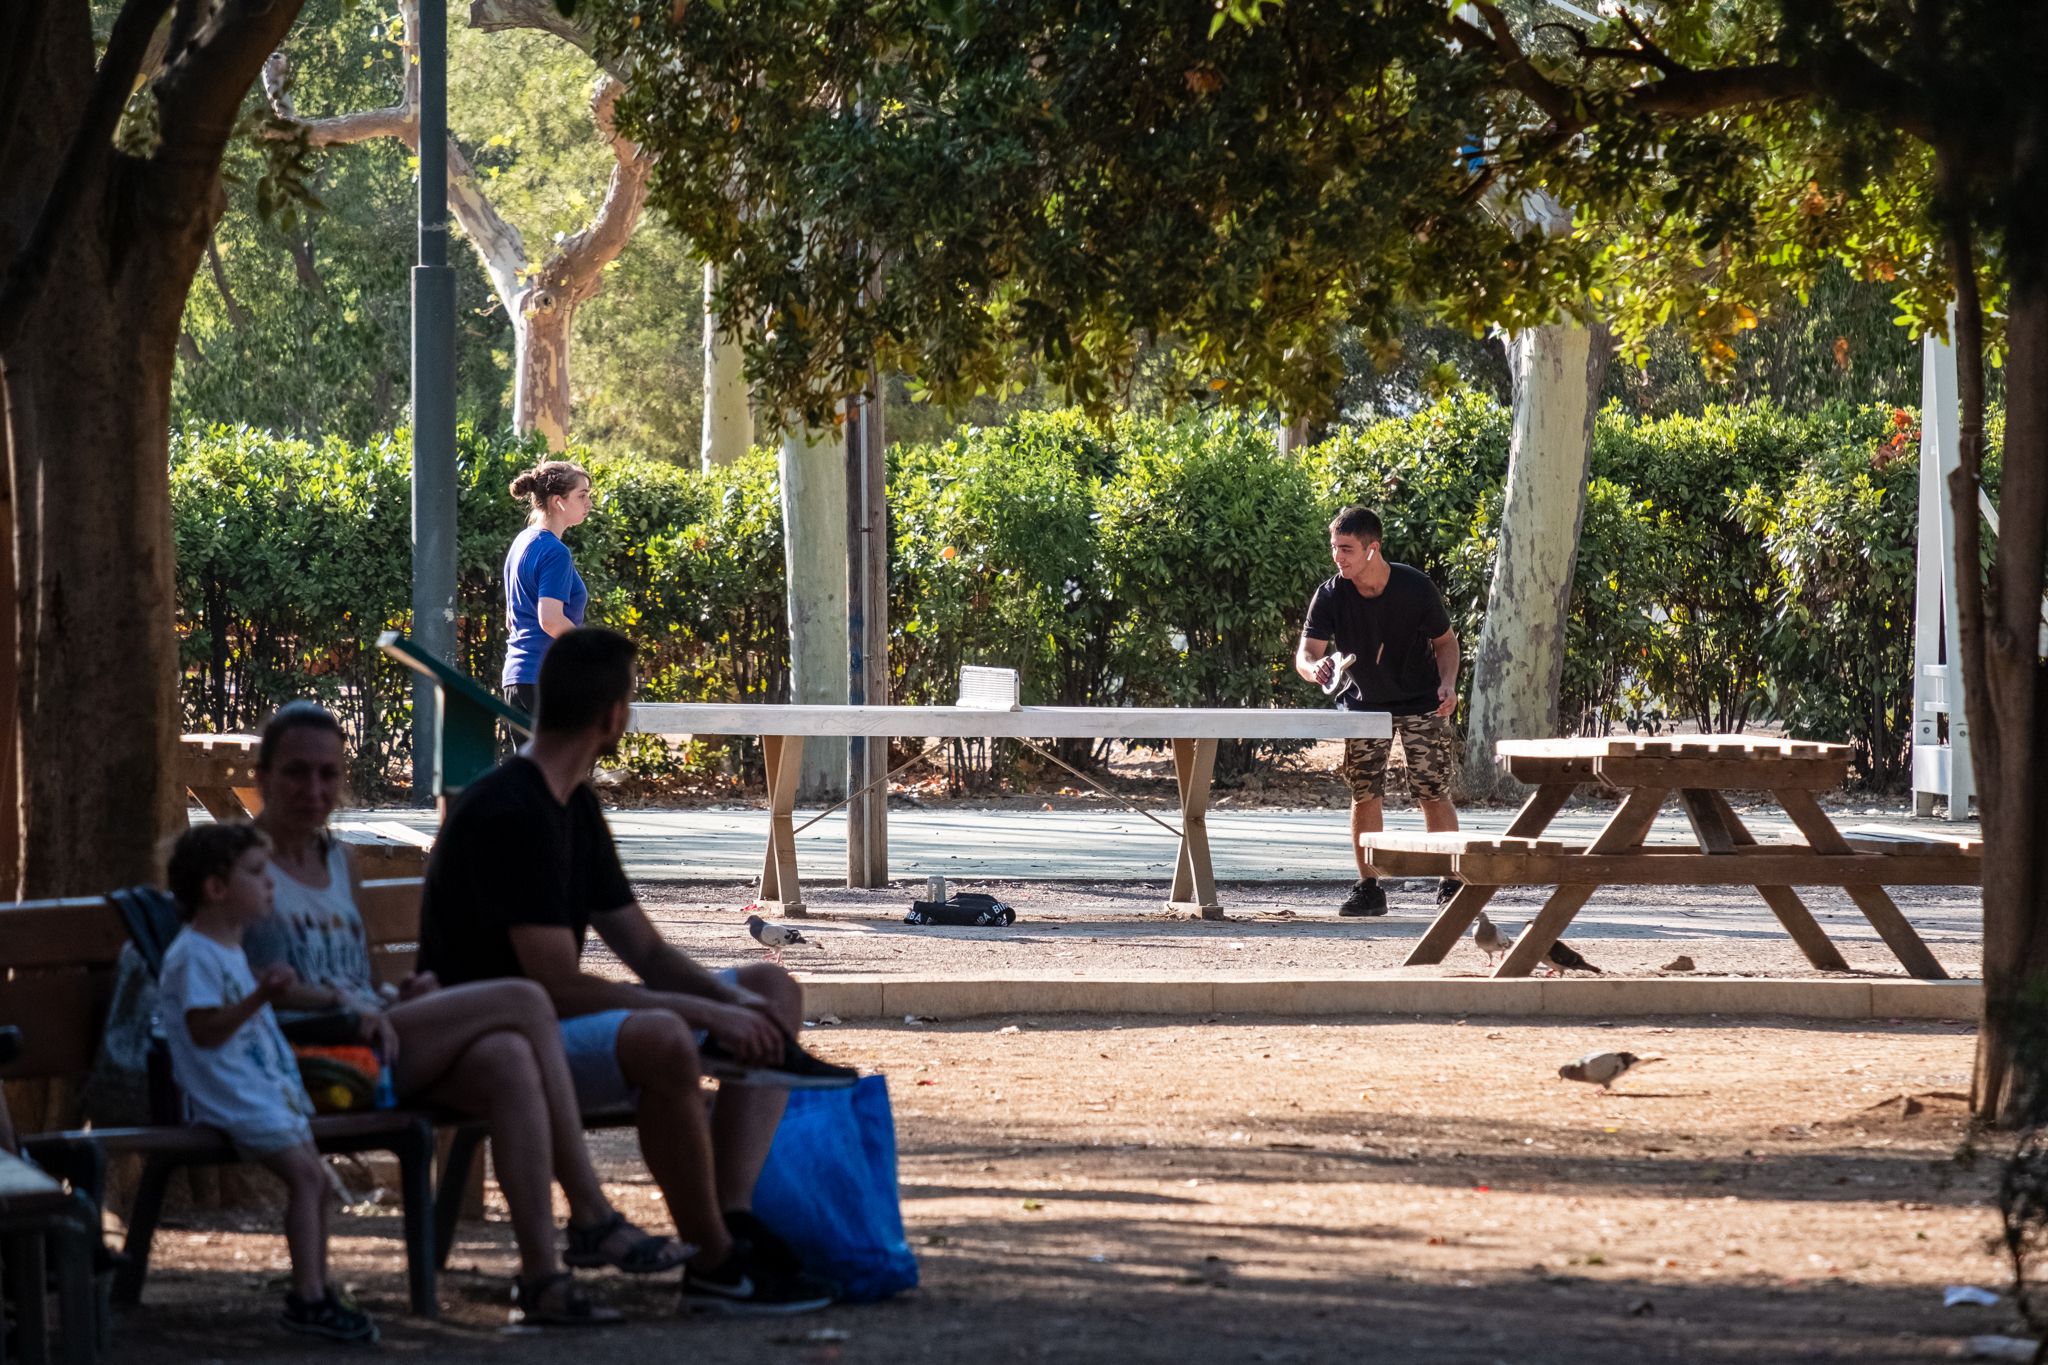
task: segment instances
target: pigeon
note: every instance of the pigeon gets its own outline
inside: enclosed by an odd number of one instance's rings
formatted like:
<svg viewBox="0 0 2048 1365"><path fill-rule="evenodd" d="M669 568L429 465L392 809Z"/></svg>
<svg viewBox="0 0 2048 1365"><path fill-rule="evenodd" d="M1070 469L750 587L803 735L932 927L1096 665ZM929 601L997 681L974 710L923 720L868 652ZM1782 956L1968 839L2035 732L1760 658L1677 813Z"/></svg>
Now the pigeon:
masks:
<svg viewBox="0 0 2048 1365"><path fill-rule="evenodd" d="M1591 963L1575 950L1560 939L1554 942L1547 952L1548 960L1557 967L1559 976L1569 969L1583 970L1595 974L1602 974L1601 969Z"/></svg>
<svg viewBox="0 0 2048 1365"><path fill-rule="evenodd" d="M780 949L796 944L813 942L804 937L799 930L792 926L767 922L760 914L748 916L746 923L750 935L767 949L771 958L780 963Z"/></svg>
<svg viewBox="0 0 2048 1365"><path fill-rule="evenodd" d="M1490 966L1498 956L1504 955L1512 946L1512 940L1504 937L1498 928L1482 910L1478 913L1472 937L1475 946L1486 955Z"/></svg>
<svg viewBox="0 0 2048 1365"><path fill-rule="evenodd" d="M1560 1067L1558 1073L1560 1078L1581 1083L1598 1084L1604 1091L1609 1090L1614 1082L1634 1067L1662 1060L1657 1057L1640 1057L1628 1051L1615 1052L1595 1052Z"/></svg>

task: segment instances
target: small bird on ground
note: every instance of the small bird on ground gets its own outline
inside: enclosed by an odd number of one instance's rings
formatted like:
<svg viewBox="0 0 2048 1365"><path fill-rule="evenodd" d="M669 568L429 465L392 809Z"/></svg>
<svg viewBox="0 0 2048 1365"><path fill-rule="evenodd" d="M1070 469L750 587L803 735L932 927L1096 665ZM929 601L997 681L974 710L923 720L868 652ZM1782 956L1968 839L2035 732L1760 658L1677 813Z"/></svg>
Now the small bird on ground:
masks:
<svg viewBox="0 0 2048 1365"><path fill-rule="evenodd" d="M760 915L750 915L746 921L746 926L751 937L768 949L770 958L779 963L781 959L780 950L794 944L810 943L815 947L821 946L803 936L799 930L792 926L768 922Z"/></svg>
<svg viewBox="0 0 2048 1365"><path fill-rule="evenodd" d="M1577 1082L1599 1085L1603 1091L1609 1090L1614 1082L1634 1067L1663 1060L1658 1057L1641 1057L1629 1051L1590 1053L1575 1061L1560 1066L1558 1073L1560 1078Z"/></svg>
<svg viewBox="0 0 2048 1365"><path fill-rule="evenodd" d="M1478 913L1472 937L1474 945L1485 954L1490 965L1500 956L1505 954L1512 946L1512 940L1505 938L1497 927L1482 910Z"/></svg>
<svg viewBox="0 0 2048 1365"><path fill-rule="evenodd" d="M1547 954L1548 960L1558 968L1560 976L1568 969L1582 970L1597 974L1602 974L1601 969L1592 964L1579 953L1560 939L1552 944Z"/></svg>

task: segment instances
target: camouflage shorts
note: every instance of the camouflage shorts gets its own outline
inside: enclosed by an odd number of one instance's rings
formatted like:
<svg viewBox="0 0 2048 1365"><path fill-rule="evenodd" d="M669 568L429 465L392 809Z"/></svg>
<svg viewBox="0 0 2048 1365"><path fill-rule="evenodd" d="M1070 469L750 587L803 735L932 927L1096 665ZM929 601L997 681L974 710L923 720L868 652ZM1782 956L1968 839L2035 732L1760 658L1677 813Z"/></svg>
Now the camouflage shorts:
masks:
<svg viewBox="0 0 2048 1365"><path fill-rule="evenodd" d="M1431 714L1392 717L1394 735L1402 744L1411 792L1418 801L1448 799L1456 775L1457 745L1448 717ZM1339 770L1351 789L1354 801L1377 798L1384 794L1386 772L1393 740L1346 739L1344 758Z"/></svg>

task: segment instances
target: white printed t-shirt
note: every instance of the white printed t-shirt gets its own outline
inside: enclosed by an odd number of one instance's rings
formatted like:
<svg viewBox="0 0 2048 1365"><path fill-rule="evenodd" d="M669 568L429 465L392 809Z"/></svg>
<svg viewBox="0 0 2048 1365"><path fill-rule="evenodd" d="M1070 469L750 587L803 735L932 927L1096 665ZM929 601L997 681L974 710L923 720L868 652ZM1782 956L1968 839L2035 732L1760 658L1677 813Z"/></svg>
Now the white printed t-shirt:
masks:
<svg viewBox="0 0 2048 1365"><path fill-rule="evenodd" d="M187 927L177 935L166 955L160 981L165 1027L175 1078L189 1100L194 1120L222 1129L251 1155L267 1155L306 1139L313 1106L301 1080L296 1061L267 1003L219 1048L202 1048L193 1040L185 1017L188 1010L235 1005L258 989L244 953Z"/></svg>

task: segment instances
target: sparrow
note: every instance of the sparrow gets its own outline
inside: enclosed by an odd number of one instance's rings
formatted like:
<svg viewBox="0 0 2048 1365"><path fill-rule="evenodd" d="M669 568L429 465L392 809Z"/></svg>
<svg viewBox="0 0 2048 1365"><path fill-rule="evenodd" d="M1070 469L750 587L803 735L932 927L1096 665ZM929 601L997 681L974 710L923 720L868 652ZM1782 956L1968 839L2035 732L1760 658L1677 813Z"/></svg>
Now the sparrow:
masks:
<svg viewBox="0 0 2048 1365"><path fill-rule="evenodd" d="M1484 912L1480 911L1477 916L1472 938L1474 945L1486 955L1490 966L1498 956L1504 955L1512 946L1512 940L1504 937L1498 928Z"/></svg>
<svg viewBox="0 0 2048 1365"><path fill-rule="evenodd" d="M799 930L792 926L768 922L757 914L748 916L746 926L751 937L768 949L770 958L780 963L780 949L796 944L813 942L804 937Z"/></svg>
<svg viewBox="0 0 2048 1365"><path fill-rule="evenodd" d="M1547 959L1558 968L1559 976L1567 969L1583 970L1596 974L1602 974L1601 969L1591 963L1575 950L1560 939L1554 942L1547 952Z"/></svg>
<svg viewBox="0 0 2048 1365"><path fill-rule="evenodd" d="M1634 1067L1662 1060L1658 1057L1641 1057L1630 1052L1592 1052L1575 1061L1560 1066L1558 1072L1559 1078L1582 1083L1597 1084L1605 1091L1610 1089L1613 1083Z"/></svg>

